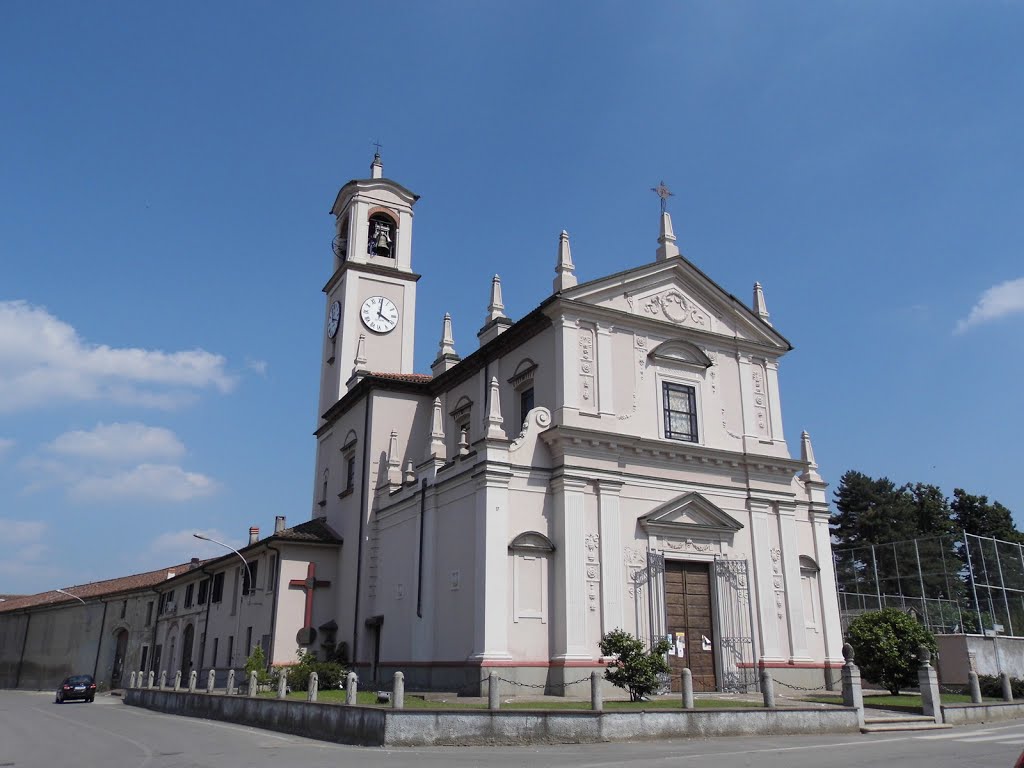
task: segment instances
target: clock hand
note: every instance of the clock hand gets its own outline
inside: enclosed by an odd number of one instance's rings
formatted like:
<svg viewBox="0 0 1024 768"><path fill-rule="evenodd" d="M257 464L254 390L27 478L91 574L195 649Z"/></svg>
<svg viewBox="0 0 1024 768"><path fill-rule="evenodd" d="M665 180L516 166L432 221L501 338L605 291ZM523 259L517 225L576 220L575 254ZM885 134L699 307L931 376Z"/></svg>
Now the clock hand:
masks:
<svg viewBox="0 0 1024 768"><path fill-rule="evenodd" d="M383 305L383 299L381 299L378 310L378 316L382 319L384 319L383 310L382 311Z"/></svg>

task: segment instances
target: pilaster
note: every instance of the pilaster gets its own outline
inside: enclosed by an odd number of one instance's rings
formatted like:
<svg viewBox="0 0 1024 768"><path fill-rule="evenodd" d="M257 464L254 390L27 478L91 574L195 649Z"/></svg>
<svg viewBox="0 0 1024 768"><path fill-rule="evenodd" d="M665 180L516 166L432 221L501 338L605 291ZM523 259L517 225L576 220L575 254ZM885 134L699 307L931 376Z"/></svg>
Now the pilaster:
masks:
<svg viewBox="0 0 1024 768"><path fill-rule="evenodd" d="M568 410L578 411L578 330L579 324L575 318L562 316L556 330L556 372L555 403L556 419L565 424Z"/></svg>
<svg viewBox="0 0 1024 768"><path fill-rule="evenodd" d="M510 660L507 643L508 599L508 525L509 499L508 486L512 476L507 472L484 469L474 477L476 484L475 568L476 580L474 595L474 652L471 658L477 660Z"/></svg>
<svg viewBox="0 0 1024 768"><path fill-rule="evenodd" d="M584 492L587 483L584 479L564 475L555 476L551 481L554 498L555 569L554 649L553 660L591 660L595 655L586 643L586 614Z"/></svg>
<svg viewBox="0 0 1024 768"><path fill-rule="evenodd" d="M742 410L743 434L744 445L746 445L749 437L755 434L753 380L751 366L751 357L744 353L737 353L738 371L739 375Z"/></svg>
<svg viewBox="0 0 1024 768"><path fill-rule="evenodd" d="M599 480L597 485L599 512L602 607L602 634L617 628L624 628L623 592L625 588L622 557L620 506L620 494L622 483L604 480Z"/></svg>
<svg viewBox="0 0 1024 768"><path fill-rule="evenodd" d="M772 441L777 442L784 442L785 438L781 408L781 402L778 373L778 362L774 360L765 360L766 379L769 401L769 411Z"/></svg>
<svg viewBox="0 0 1024 768"><path fill-rule="evenodd" d="M753 557L756 592L756 612L762 659L768 661L783 661L780 639L779 625L774 596L774 587L771 551L772 546L769 524L771 515L773 511L771 502L749 498L747 502L751 520L751 552Z"/></svg>
<svg viewBox="0 0 1024 768"><path fill-rule="evenodd" d="M812 524L814 543L814 557L819 567L818 580L818 596L821 606L823 639L824 643L826 660L835 661L842 659L842 645L843 641L834 565L832 554L828 507L812 505L809 511L809 516Z"/></svg>
<svg viewBox="0 0 1024 768"><path fill-rule="evenodd" d="M597 337L597 359L598 397L599 415L605 415L614 416L614 394L613 390L614 380L612 349L612 336L613 328L606 324L598 323L596 327Z"/></svg>
<svg viewBox="0 0 1024 768"><path fill-rule="evenodd" d="M800 577L798 538L796 522L796 504L789 502L780 502L778 506L779 524L779 536L782 566L784 577L788 626L790 659L794 661L806 661L810 659L807 646L806 626Z"/></svg>

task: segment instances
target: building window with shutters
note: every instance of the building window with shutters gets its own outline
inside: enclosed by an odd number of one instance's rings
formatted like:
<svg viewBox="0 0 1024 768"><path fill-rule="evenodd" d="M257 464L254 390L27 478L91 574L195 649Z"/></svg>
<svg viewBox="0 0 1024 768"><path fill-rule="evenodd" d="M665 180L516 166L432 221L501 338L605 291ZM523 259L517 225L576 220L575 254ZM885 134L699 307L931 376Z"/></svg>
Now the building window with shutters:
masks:
<svg viewBox="0 0 1024 768"><path fill-rule="evenodd" d="M665 438L670 439L698 443L698 432L696 398L696 391L694 386L662 381L663 397L664 427Z"/></svg>

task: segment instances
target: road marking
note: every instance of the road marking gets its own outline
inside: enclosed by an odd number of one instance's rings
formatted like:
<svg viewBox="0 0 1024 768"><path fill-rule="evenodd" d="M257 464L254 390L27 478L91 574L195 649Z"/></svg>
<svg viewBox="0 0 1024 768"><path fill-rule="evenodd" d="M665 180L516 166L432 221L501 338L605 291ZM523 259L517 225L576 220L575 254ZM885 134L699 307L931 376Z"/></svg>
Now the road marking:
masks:
<svg viewBox="0 0 1024 768"><path fill-rule="evenodd" d="M941 734L920 736L912 737L916 740L936 740L959 739L965 738L966 736L975 735L988 734L992 732L992 729L984 729L986 730L972 732L971 734L967 734L955 732L950 732Z"/></svg>
<svg viewBox="0 0 1024 768"><path fill-rule="evenodd" d="M129 743L141 750L146 757L138 766L138 768L145 768L151 761L154 755L152 751L145 745L121 734L93 725L85 723L81 721L59 715L53 712L38 707L34 707L35 710L46 716L56 718L87 729L97 731Z"/></svg>
<svg viewBox="0 0 1024 768"><path fill-rule="evenodd" d="M991 735L973 736L966 735L957 741L965 743L977 743L995 741L1006 738L1006 734L997 734Z"/></svg>

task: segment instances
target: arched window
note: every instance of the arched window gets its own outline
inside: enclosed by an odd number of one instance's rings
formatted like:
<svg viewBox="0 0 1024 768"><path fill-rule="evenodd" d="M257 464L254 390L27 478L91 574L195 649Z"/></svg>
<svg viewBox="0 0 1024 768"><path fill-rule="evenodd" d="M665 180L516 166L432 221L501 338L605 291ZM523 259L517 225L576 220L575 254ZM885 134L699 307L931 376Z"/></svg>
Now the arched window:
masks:
<svg viewBox="0 0 1024 768"><path fill-rule="evenodd" d="M371 257L378 257L395 258L395 243L397 227L393 218L384 212L376 212L371 215L368 221L368 233L367 254Z"/></svg>

